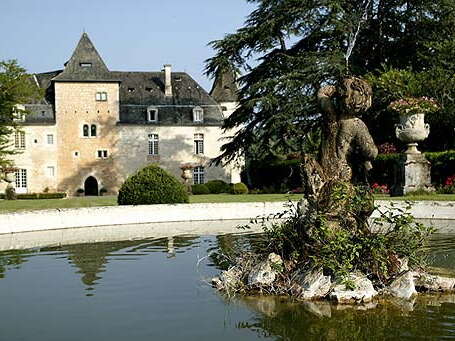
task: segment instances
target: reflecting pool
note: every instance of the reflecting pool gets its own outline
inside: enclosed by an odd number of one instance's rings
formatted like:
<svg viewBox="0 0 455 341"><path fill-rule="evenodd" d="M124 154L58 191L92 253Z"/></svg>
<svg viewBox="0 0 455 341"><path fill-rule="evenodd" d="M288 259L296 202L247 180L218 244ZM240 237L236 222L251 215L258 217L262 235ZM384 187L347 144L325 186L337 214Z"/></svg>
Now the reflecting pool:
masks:
<svg viewBox="0 0 455 341"><path fill-rule="evenodd" d="M455 339L455 295L421 296L412 301L381 302L354 308L314 302L293 302L285 298L263 297L225 298L209 286L209 279L220 272L214 262L215 252L221 248L225 252L254 242L258 235L224 235L205 237L184 236L136 241L108 242L5 252L0 252L0 340L110 340L332 340L437 339ZM455 272L455 235L436 235L432 244L431 264L440 272Z"/></svg>

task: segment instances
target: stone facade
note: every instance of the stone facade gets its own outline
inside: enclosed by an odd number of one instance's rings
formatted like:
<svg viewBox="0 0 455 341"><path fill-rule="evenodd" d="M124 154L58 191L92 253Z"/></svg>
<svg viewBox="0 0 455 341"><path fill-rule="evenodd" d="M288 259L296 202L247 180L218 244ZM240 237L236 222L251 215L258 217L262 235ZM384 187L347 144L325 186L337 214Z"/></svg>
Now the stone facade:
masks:
<svg viewBox="0 0 455 341"><path fill-rule="evenodd" d="M28 106L30 112L23 126L26 144L21 153L14 156L15 165L26 172L25 186L17 186L17 192L63 191L73 196L80 188L97 195L102 187L112 194L116 193L124 180L137 170L151 163L157 163L180 179L181 173L180 165L186 163L204 167L203 176L197 179L205 181L220 179L229 182L240 182L240 168L235 166L219 167L210 165L210 160L219 155L223 136L221 128L222 120L235 110L236 103L231 100L221 103L215 100L185 73L172 73L168 64L162 72L110 72L107 68L85 32L64 70L34 75L39 86L46 90L46 97L43 103ZM203 141L196 151L195 138ZM196 116L195 111L202 111L202 117ZM7 186L1 183L0 192Z"/></svg>

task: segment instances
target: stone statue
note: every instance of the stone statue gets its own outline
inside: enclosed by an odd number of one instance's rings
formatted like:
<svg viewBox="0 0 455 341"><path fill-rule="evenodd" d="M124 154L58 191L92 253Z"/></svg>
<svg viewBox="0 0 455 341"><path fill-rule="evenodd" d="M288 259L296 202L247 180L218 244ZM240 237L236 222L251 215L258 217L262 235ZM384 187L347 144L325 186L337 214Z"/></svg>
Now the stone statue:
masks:
<svg viewBox="0 0 455 341"><path fill-rule="evenodd" d="M370 108L372 101L372 89L368 83L358 78L351 77L343 79L335 86L325 86L318 91L318 100L323 114L322 141L317 159L309 155L305 156L302 165L302 176L305 196L310 205L316 206L319 212L327 212L334 218L345 210L344 204L335 204L331 199L335 187L343 185L347 191L353 192L359 187L367 185L367 172L372 168L371 162L377 155L377 149L366 125L358 116ZM361 215L365 221L371 213L372 207L362 209Z"/></svg>

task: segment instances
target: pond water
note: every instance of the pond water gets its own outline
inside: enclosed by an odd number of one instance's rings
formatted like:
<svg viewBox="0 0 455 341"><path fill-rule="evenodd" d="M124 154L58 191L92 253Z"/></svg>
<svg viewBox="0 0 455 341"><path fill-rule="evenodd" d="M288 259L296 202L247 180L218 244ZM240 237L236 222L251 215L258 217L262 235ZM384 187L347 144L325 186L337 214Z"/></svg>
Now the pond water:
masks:
<svg viewBox="0 0 455 341"><path fill-rule="evenodd" d="M220 271L208 255L220 248L226 250L254 240L258 235L226 235L222 236L198 237L183 236L163 239L85 244L0 253L0 340L79 340L257 340L336 340L455 339L455 295L422 296L411 302L379 303L374 310L367 306L360 306L356 309L324 303L297 303L284 298L258 297L228 299L217 293L207 282ZM455 271L455 235L437 235L432 242L432 265Z"/></svg>

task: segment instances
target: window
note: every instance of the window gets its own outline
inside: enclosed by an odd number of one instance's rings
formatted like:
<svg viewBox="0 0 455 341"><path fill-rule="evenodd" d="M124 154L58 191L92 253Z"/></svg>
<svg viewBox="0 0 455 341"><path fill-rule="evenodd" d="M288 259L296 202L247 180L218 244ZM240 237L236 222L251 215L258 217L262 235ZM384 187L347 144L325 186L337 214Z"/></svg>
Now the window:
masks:
<svg viewBox="0 0 455 341"><path fill-rule="evenodd" d="M100 158L104 159L108 158L108 151L106 150L98 150L97 153L97 157Z"/></svg>
<svg viewBox="0 0 455 341"><path fill-rule="evenodd" d="M197 154L204 154L204 135L202 134L194 134L194 153Z"/></svg>
<svg viewBox="0 0 455 341"><path fill-rule="evenodd" d="M54 135L52 134L47 134L47 144L51 145L54 144Z"/></svg>
<svg viewBox="0 0 455 341"><path fill-rule="evenodd" d="M25 169L18 169L15 173L16 177L15 181L16 189L26 189L27 187L27 170Z"/></svg>
<svg viewBox="0 0 455 341"><path fill-rule="evenodd" d="M193 121L196 122L203 122L203 109L200 107L195 107L193 110Z"/></svg>
<svg viewBox="0 0 455 341"><path fill-rule="evenodd" d="M150 122L158 122L158 109L154 108L148 108L147 111L147 121Z"/></svg>
<svg viewBox="0 0 455 341"><path fill-rule="evenodd" d="M159 138L158 134L149 134L148 137L148 155L158 155L159 153Z"/></svg>
<svg viewBox="0 0 455 341"><path fill-rule="evenodd" d="M21 131L16 131L15 134L14 138L15 148L20 149L25 149L25 132Z"/></svg>
<svg viewBox="0 0 455 341"><path fill-rule="evenodd" d="M204 184L205 182L205 172L204 167L200 166L193 168L193 178L194 184Z"/></svg>
<svg viewBox="0 0 455 341"><path fill-rule="evenodd" d="M92 67L92 63L86 62L82 62L78 65L80 65L80 67L86 68L90 68Z"/></svg>
<svg viewBox="0 0 455 341"><path fill-rule="evenodd" d="M107 101L107 92L97 92L96 95L96 101Z"/></svg>
<svg viewBox="0 0 455 341"><path fill-rule="evenodd" d="M55 175L55 167L53 166L50 166L46 167L46 173L48 177L54 177Z"/></svg>
<svg viewBox="0 0 455 341"><path fill-rule="evenodd" d="M135 88L128 88L128 92L131 93L135 91Z"/></svg>
<svg viewBox="0 0 455 341"><path fill-rule="evenodd" d="M95 124L90 125L86 124L84 124L83 127L83 137L87 137L85 138L92 137L96 137L97 135L97 125Z"/></svg>

